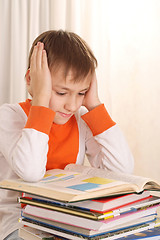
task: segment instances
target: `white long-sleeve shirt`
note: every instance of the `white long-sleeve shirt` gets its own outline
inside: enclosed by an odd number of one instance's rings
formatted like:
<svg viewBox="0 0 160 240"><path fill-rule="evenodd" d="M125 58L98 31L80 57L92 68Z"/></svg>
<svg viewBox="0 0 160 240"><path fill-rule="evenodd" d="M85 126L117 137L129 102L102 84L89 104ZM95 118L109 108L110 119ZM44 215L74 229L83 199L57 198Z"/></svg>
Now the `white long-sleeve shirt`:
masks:
<svg viewBox="0 0 160 240"><path fill-rule="evenodd" d="M125 139L117 124L113 122L103 104L99 106L91 111L84 114L84 110L80 109L65 125L57 125L53 123L55 113L50 109L39 106L31 106L30 101L26 99L26 102L18 104L5 104L0 107L0 164L1 168L0 173L0 180L8 178L16 178L20 177L27 181L33 182L38 181L44 176L46 169L57 168L62 168L69 163L84 164L85 153L92 167L102 168L116 172L132 173L134 165L133 158ZM16 202L19 195L16 191L0 190L0 239L4 238L13 231L19 228L18 218L20 217L20 207Z"/></svg>

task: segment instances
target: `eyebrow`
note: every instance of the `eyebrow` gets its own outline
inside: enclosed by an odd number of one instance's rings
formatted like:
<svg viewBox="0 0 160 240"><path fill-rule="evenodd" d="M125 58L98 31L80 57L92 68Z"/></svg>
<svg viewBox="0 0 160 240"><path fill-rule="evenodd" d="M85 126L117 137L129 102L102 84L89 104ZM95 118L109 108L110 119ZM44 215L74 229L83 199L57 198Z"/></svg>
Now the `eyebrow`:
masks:
<svg viewBox="0 0 160 240"><path fill-rule="evenodd" d="M55 87L61 88L62 90L66 90L69 91L67 90L72 91L72 89L65 87L63 87L58 85ZM86 88L79 91L80 92L86 91L90 88L89 87Z"/></svg>

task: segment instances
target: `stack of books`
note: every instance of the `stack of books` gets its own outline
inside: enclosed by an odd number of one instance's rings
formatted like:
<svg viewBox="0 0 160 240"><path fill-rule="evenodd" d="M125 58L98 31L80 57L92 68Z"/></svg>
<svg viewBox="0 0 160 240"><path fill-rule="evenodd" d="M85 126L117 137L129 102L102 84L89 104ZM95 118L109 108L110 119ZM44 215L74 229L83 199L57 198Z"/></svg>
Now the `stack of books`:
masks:
<svg viewBox="0 0 160 240"><path fill-rule="evenodd" d="M65 203L54 201L49 199L25 196L18 199L19 203L26 204L22 211L21 223L33 229L37 229L42 231L41 236L45 232L51 233L57 236L65 237L65 239L115 239L135 233L145 231L143 230L151 229L159 225L159 221L157 221L157 210L160 205L160 198L150 195L149 191L145 191L140 194L128 194L115 197L109 197L89 200L72 203ZM22 227L19 231L19 236L25 239L24 231L30 231Z"/></svg>
<svg viewBox="0 0 160 240"><path fill-rule="evenodd" d="M46 232L33 228L26 226L21 228L20 228L19 232L22 239L27 240L62 240L67 240L66 238L58 237L54 235L46 233ZM105 238L109 240L110 239L127 240L159 240L160 238L160 228L159 226L154 228L145 230L140 232L131 234L127 236L125 235L121 238Z"/></svg>
<svg viewBox="0 0 160 240"><path fill-rule="evenodd" d="M25 193L17 200L23 205L22 212L21 223L26 226L19 229L19 236L25 239L74 239L72 240L85 239L95 240L104 239L116 239L150 229L159 225L158 215L160 203L160 198L151 195L149 190L160 190L160 186L157 182L147 178L137 176L111 172L100 169L96 169L91 167L69 164L64 170L56 169L48 171L40 183L28 183L21 180L4 180L0 182L0 188L16 190ZM46 234L52 234L48 236L43 236Z"/></svg>

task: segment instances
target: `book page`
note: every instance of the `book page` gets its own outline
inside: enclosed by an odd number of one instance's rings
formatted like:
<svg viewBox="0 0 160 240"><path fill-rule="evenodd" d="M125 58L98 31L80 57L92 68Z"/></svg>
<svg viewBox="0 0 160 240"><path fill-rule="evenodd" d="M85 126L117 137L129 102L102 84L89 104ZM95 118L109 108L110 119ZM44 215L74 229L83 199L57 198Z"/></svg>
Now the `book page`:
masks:
<svg viewBox="0 0 160 240"><path fill-rule="evenodd" d="M154 188L154 185L157 189L157 186L160 190L160 185L153 180L152 179L139 176L130 174L122 173L117 173L107 170L103 169L95 168L88 166L79 165L73 164L68 164L65 169L69 171L76 171L83 172L83 174L87 174L90 175L90 174L111 179L118 180L116 181L126 182L132 185L132 184L137 185L140 191L143 191L143 188L147 189ZM144 185L148 184L148 187Z"/></svg>
<svg viewBox="0 0 160 240"><path fill-rule="evenodd" d="M35 185L38 186L45 186L45 188L55 189L55 187L61 191L64 191L64 187L68 192L73 191L77 194L79 194L85 192L90 192L95 191L106 188L110 188L121 185L126 184L124 182L106 178L106 176L96 175L95 172L91 171L86 174L86 172L85 171L81 173L76 171L67 171L65 167L65 170L57 169L47 171L45 176L44 177L40 182ZM71 169L73 170L77 170L75 166L75 169Z"/></svg>
<svg viewBox="0 0 160 240"><path fill-rule="evenodd" d="M91 171L90 173L86 174L78 172L70 171L59 169L54 169L46 172L46 174L40 182L36 183L31 183L25 182L21 179L13 180L5 180L0 183L0 186L4 188L13 189L42 196L48 197L59 200L66 201L79 200L87 198L91 198L113 193L114 195L118 191L122 191L128 189L128 184L120 181L117 181L113 179L109 179L102 176L96 176L94 172Z"/></svg>

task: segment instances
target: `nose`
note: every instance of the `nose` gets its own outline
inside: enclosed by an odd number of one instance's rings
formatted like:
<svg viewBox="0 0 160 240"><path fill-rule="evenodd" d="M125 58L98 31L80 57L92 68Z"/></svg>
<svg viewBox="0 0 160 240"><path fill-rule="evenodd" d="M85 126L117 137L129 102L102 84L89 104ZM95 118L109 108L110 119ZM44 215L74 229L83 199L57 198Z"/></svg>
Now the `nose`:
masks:
<svg viewBox="0 0 160 240"><path fill-rule="evenodd" d="M74 96L69 96L66 101L65 105L65 109L69 112L75 112L78 108L79 107L78 104L77 98Z"/></svg>

